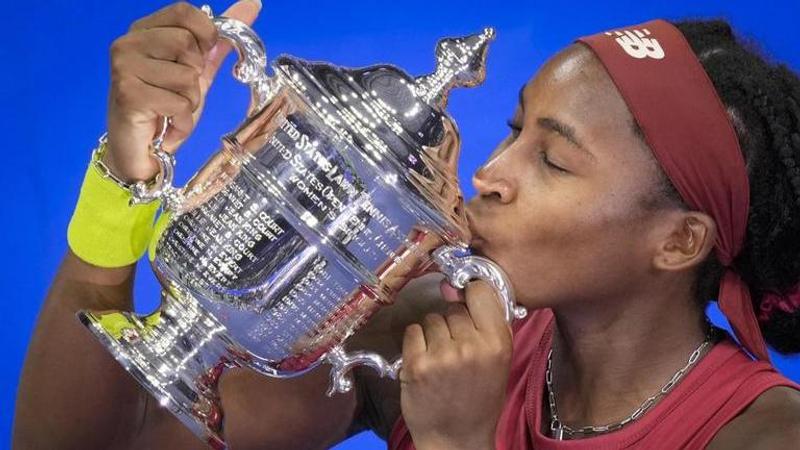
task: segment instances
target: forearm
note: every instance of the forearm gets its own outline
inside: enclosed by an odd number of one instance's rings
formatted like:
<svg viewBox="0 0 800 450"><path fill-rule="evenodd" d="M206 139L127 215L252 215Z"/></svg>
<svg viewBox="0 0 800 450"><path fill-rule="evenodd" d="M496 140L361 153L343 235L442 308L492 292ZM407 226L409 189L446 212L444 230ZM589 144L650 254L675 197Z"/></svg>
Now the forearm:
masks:
<svg viewBox="0 0 800 450"><path fill-rule="evenodd" d="M51 286L39 315L30 344L21 376L16 406L13 440L14 448L112 448L116 442L126 441L143 417L144 394L129 375L77 320L76 312L82 309L131 309L134 266L111 269L98 268L85 263L68 251Z"/></svg>

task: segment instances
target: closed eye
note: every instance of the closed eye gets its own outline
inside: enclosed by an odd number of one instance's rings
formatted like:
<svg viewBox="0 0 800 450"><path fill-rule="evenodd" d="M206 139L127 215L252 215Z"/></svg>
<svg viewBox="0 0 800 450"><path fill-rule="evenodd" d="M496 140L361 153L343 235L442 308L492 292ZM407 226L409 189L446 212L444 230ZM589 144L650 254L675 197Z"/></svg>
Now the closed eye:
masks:
<svg viewBox="0 0 800 450"><path fill-rule="evenodd" d="M539 152L539 158L542 163L548 168L557 172L562 173L570 173L569 171L558 165L552 162L548 157L546 149L544 149ZM513 119L509 119L505 122L511 131L511 136L512 140L518 137L522 130L522 126L516 124Z"/></svg>
<svg viewBox="0 0 800 450"><path fill-rule="evenodd" d="M554 170L560 173L571 173L562 167L555 164L549 159L546 150L539 151L539 158L542 163L550 169Z"/></svg>

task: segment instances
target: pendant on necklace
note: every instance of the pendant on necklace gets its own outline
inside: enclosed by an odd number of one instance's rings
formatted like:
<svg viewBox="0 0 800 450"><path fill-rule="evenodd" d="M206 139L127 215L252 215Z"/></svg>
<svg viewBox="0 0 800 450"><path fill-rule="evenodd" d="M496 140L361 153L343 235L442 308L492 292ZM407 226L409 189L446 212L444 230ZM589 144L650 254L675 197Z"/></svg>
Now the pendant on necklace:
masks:
<svg viewBox="0 0 800 450"><path fill-rule="evenodd" d="M550 427L551 433L554 439L559 440L563 440L564 430L563 426L559 423L561 422L552 421Z"/></svg>

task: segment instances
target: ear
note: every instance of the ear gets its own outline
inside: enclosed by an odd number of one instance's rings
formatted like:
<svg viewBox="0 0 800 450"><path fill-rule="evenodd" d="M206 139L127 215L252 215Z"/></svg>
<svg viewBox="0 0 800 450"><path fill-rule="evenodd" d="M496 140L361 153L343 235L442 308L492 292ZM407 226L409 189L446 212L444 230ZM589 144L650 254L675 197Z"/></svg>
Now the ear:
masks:
<svg viewBox="0 0 800 450"><path fill-rule="evenodd" d="M717 235L716 225L713 219L706 214L694 211L677 211L667 216L670 223L668 231L664 236L653 259L653 264L656 269L666 271L680 271L698 265L703 262L715 246Z"/></svg>

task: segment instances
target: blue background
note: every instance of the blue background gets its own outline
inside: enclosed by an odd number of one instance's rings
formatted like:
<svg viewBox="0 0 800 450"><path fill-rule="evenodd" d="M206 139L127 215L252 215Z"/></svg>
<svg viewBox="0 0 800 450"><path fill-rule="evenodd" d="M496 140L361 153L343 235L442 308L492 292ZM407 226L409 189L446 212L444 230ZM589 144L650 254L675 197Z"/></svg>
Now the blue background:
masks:
<svg viewBox="0 0 800 450"><path fill-rule="evenodd" d="M125 33L131 22L164 6L166 2L150 0L94 0L75 2L3 2L5 37L0 49L0 131L4 137L4 173L0 178L0 189L6 199L2 212L4 259L0 277L0 341L4 353L0 359L0 448L8 446L18 376L38 309L66 247L65 232L92 146L104 129L107 90L109 81L108 47L115 38ZM469 177L506 132L504 122L512 113L518 89L547 57L572 41L575 37L655 18L726 17L741 34L756 41L765 52L796 70L800 69L799 1L677 1L663 2L627 1L518 2L510 1L351 1L329 2L268 0L255 27L267 45L269 58L282 53L354 66L390 61L416 75L432 70L434 44L439 36L468 34L488 25L496 27L499 35L490 52L488 77L482 88L454 93L449 109L462 130L463 145L460 171L465 194L472 195ZM183 183L216 147L220 136L234 128L243 116L248 100L246 89L229 75L233 58L229 58L212 88L199 127L179 153L178 180ZM156 286L148 267L141 265L136 287L137 309L148 310L155 306ZM366 432L337 447L341 449L384 448L383 442ZM800 364L796 359L774 358L780 371L800 381ZM212 1L212 7L217 14L227 8L227 1ZM722 323L717 310L710 311L716 323Z"/></svg>

